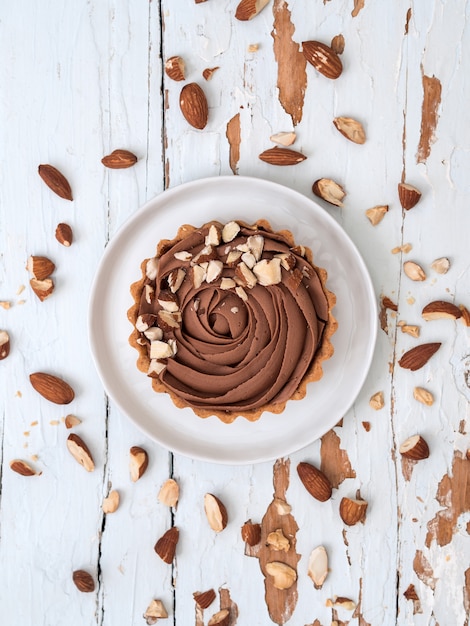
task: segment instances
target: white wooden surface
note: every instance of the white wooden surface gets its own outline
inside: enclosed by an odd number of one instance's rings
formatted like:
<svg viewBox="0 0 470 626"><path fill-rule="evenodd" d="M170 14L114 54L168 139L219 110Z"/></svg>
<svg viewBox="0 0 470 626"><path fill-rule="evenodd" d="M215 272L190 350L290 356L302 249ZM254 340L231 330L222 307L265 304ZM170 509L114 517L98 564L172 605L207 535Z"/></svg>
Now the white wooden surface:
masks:
<svg viewBox="0 0 470 626"><path fill-rule="evenodd" d="M205 611L203 623L196 615L192 592L210 588L227 590L233 603L231 626L265 626L271 623L264 599L264 583L257 559L245 556L239 529L247 518L260 522L273 496L273 462L243 467L218 466L173 455L146 438L109 401L94 370L87 341L87 300L91 282L107 241L136 209L166 187L199 178L231 173L226 126L239 112L241 139L238 173L278 181L312 198L311 185L318 177L331 177L344 185L348 193L343 210L324 205L357 244L371 272L378 300L385 294L398 304L398 315L389 315L388 334L380 330L373 365L362 392L340 426L313 445L290 456L291 479L287 497L298 525L297 551L300 555L297 606L289 624L416 625L464 626L470 609L470 461L466 460L470 390L470 330L460 321L423 322L420 309L431 300L444 299L470 307L470 281L468 264L470 137L470 63L469 4L463 0L332 1L274 0L250 23L234 19L236 2L85 0L69 2L18 0L0 7L0 300L12 302L10 310L0 308L0 327L11 334L11 354L0 365L1 498L0 503L0 624L144 625L143 613L153 597L162 599L170 615L165 622L184 626L207 623L218 602ZM277 84L278 64L272 47L282 17L291 19L293 42L316 39L329 43L336 34L344 35L343 75L331 82L309 66L301 121L296 124L297 148L309 157L300 166L279 168L262 163L257 154L271 146L269 135L294 128L291 116L281 106ZM205 131L191 129L180 114L178 100L181 86L162 73L164 59L179 54L186 60L187 80L203 85L211 108ZM440 80L442 95L430 154L424 162L416 162L422 121L423 75ZM32 390L27 375L36 370L55 372L72 382L77 398L66 409L48 403ZM442 341L442 348L424 369L412 373L396 365L403 351L419 343L396 326L399 319L421 326L421 341ZM294 467L305 459L340 477L332 499L322 504L310 498L299 481ZM55 293L42 304L30 290L25 263L30 254L45 254L56 262ZM68 454L63 416L70 411L83 419L75 431L86 440L95 458L96 470L88 475ZM37 165L51 162L69 178L74 194L73 204L57 197L39 180ZM403 439L418 432L427 438L432 455L406 472L397 449ZM366 522L347 529L338 515L339 500L358 491L370 503ZM228 507L229 525L217 537L208 527L201 504L205 492L216 493ZM309 551L323 543L330 554L330 573L322 589L316 591L306 573ZM152 550L157 538L174 522L182 532L174 566L164 565ZM332 118L345 114L362 120L369 138L364 146L352 145L333 128ZM130 483L127 454L132 444L144 446L150 457L149 469L138 483ZM132 150L140 159L132 169L105 170L99 160L116 147ZM397 183L403 178L423 190L421 202L404 215L397 199ZM160 485L171 475L181 484L181 499L173 513L156 500ZM97 582L95 593L79 593L72 581L72 570L86 568ZM424 283L412 283L401 270L406 258L420 262L429 276ZM70 222L76 237L71 249L60 247L53 234L60 221ZM121 507L104 518L100 505L111 486L121 493ZM13 458L28 460L43 474L24 478L8 467ZM372 228L364 210L378 204L389 204L390 210L381 224ZM359 606L354 612L326 607L326 600L336 595L351 597ZM415 386L427 387L437 399L431 408L417 403L411 395ZM451 270L444 276L433 273L429 265L440 256L450 257ZM369 407L369 397L383 390L386 406L376 413ZM449 535L445 540L433 521L447 518ZM219 66L210 83L202 80L202 69ZM410 254L391 254L392 248L410 242ZM403 596L413 583L418 600Z"/></svg>

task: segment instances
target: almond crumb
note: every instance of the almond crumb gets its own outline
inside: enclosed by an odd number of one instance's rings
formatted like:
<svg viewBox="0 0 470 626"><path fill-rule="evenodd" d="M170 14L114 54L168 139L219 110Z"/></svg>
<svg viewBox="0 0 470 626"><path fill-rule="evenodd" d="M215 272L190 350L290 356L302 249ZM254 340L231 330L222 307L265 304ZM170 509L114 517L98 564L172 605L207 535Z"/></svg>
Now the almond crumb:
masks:
<svg viewBox="0 0 470 626"><path fill-rule="evenodd" d="M1 307L6 310L10 309L11 307L11 302L7 301L0 301L0 307Z"/></svg>

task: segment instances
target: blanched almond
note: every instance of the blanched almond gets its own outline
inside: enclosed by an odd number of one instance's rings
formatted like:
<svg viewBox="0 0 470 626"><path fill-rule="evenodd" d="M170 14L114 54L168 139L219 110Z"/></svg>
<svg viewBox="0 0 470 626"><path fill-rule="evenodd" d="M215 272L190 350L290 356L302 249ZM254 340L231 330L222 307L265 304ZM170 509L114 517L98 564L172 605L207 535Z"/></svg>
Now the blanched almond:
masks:
<svg viewBox="0 0 470 626"><path fill-rule="evenodd" d="M415 399L425 405L430 406L434 403L434 398L432 393L425 389L420 387L415 387L413 391L413 395Z"/></svg>
<svg viewBox="0 0 470 626"><path fill-rule="evenodd" d="M222 240L226 243L230 242L236 237L240 230L240 227L238 223L234 221L231 221L224 225L222 232Z"/></svg>
<svg viewBox="0 0 470 626"><path fill-rule="evenodd" d="M266 545L270 547L275 550L280 551L288 552L290 547L290 542L288 538L283 533L282 529L278 529L270 533L269 533L266 539Z"/></svg>
<svg viewBox="0 0 470 626"><path fill-rule="evenodd" d="M333 124L341 134L351 141L357 144L364 144L366 140L366 135L363 127L361 123L353 118L347 117L338 117L333 119Z"/></svg>
<svg viewBox="0 0 470 626"><path fill-rule="evenodd" d="M118 491L114 490L109 493L109 495L103 500L102 509L105 514L109 514L113 513L118 509L120 500L120 496Z"/></svg>
<svg viewBox="0 0 470 626"><path fill-rule="evenodd" d="M426 273L420 265L415 262L411 261L406 261L403 265L403 270L407 277L414 281L422 281L426 280Z"/></svg>
<svg viewBox="0 0 470 626"><path fill-rule="evenodd" d="M177 482L173 479L167 479L163 484L158 494L158 500L163 504L169 507L175 507L178 501L179 497L179 486Z"/></svg>
<svg viewBox="0 0 470 626"><path fill-rule="evenodd" d="M327 552L324 546L318 546L311 552L308 563L308 575L313 582L316 589L321 589L328 574L328 557Z"/></svg>
<svg viewBox="0 0 470 626"><path fill-rule="evenodd" d="M371 224L374 226L378 225L382 220L388 211L389 209L388 205L378 205L369 209L365 213Z"/></svg>
<svg viewBox="0 0 470 626"><path fill-rule="evenodd" d="M384 395L382 391L380 391L371 396L371 397L369 401L369 405L375 410L379 410L383 408L384 406Z"/></svg>
<svg viewBox="0 0 470 626"><path fill-rule="evenodd" d="M266 563L266 572L273 577L273 584L275 588L282 590L289 589L297 581L297 572L290 566L282 562L275 561Z"/></svg>
<svg viewBox="0 0 470 626"><path fill-rule="evenodd" d="M449 259L445 257L442 257L437 259L431 263L431 268L436 272L439 274L446 274L450 268L450 263Z"/></svg>
<svg viewBox="0 0 470 626"><path fill-rule="evenodd" d="M226 509L224 505L217 497L207 492L204 497L204 509L210 528L216 532L221 532L227 525L228 518Z"/></svg>

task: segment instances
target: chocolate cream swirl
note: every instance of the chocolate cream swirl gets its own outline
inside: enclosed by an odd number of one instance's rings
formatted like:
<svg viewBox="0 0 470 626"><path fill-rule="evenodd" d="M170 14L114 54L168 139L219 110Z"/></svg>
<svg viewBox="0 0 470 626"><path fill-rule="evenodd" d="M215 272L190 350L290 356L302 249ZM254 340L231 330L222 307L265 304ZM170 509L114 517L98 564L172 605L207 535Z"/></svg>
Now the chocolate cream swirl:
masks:
<svg viewBox="0 0 470 626"><path fill-rule="evenodd" d="M327 274L312 264L310 250L295 245L290 231L273 232L268 222L260 221L252 226L233 221L227 225L212 222L199 228L183 225L173 241L160 241L156 257L143 263L143 279L131 287L137 304L129 312L136 329L130 341L142 352L138 365L152 377L155 391L168 391L178 406L190 406L201 416L259 416L263 410L282 412L288 399L306 395L302 383L308 378L321 378L320 360L330 357L333 351L330 341L324 342L326 327L336 324L330 313L335 297L323 287Z"/></svg>

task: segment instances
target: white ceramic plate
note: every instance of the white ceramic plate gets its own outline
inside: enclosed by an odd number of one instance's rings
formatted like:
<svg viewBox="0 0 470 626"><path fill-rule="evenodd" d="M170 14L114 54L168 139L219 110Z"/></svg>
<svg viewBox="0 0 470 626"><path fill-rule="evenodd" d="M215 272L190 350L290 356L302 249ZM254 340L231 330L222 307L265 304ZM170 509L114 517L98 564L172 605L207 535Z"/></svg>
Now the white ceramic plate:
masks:
<svg viewBox="0 0 470 626"><path fill-rule="evenodd" d="M94 361L106 391L122 411L149 436L170 450L190 457L217 463L244 464L270 460L287 455L309 444L324 434L345 415L360 391L371 363L377 332L377 312L373 287L366 267L355 246L339 225L318 205L299 193L278 184L255 178L233 176L198 180L164 192L146 204L127 221L108 245L98 269L92 289L89 313L89 336ZM239 418L227 426L215 417L200 419L189 409L177 409L166 394L157 394L152 390L150 380L136 368L137 353L127 342L132 329L126 315L132 301L128 287L140 277L140 262L154 254L159 239L174 237L180 224L189 223L198 226L213 219L225 222L236 219L252 222L260 218L267 218L275 230L289 228L297 241L313 249L315 264L326 269L329 275L327 286L338 296L334 313L340 327L333 336L334 356L323 364L324 374L320 381L309 384L306 398L288 402L285 411L278 415L264 413L256 423Z"/></svg>

